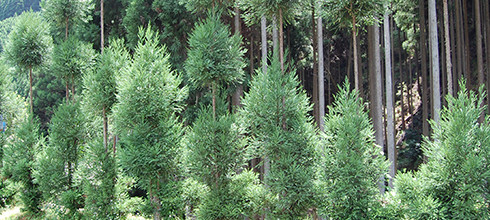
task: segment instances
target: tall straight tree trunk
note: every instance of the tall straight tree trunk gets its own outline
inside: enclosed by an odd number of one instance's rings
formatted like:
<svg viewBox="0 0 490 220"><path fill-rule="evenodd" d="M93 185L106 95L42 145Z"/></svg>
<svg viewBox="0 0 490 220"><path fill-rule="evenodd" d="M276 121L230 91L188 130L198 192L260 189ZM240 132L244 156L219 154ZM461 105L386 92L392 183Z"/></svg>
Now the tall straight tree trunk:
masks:
<svg viewBox="0 0 490 220"><path fill-rule="evenodd" d="M462 17L461 2L460 0L456 0L456 25L457 45L457 72L456 77L457 75L457 81L461 79L463 75L463 65L464 61L463 50L463 44Z"/></svg>
<svg viewBox="0 0 490 220"><path fill-rule="evenodd" d="M419 0L419 8L420 16L421 22L420 20L421 28L420 26L421 32L420 48L421 62L422 84L422 107L423 111L422 115L423 132L424 136L429 136L428 114L429 108L428 109L429 104L428 99L428 84L427 61L427 57L426 34L426 30L425 7L425 0Z"/></svg>
<svg viewBox="0 0 490 220"><path fill-rule="evenodd" d="M266 22L266 18L267 17L263 16L261 18L261 43L262 61L262 70L264 73L267 72L267 41Z"/></svg>
<svg viewBox="0 0 490 220"><path fill-rule="evenodd" d="M279 39L278 34L277 20L276 16L273 16L272 30L273 46L273 54L277 53L278 51L278 43Z"/></svg>
<svg viewBox="0 0 490 220"><path fill-rule="evenodd" d="M453 88L452 73L451 52L451 48L449 30L450 29L449 25L448 4L448 0L443 0L444 26L445 46L446 62L447 82L447 88L448 94L453 95Z"/></svg>
<svg viewBox="0 0 490 220"><path fill-rule="evenodd" d="M32 115L33 111L33 91L32 87L33 83L32 68L33 67L29 67L29 81L30 85L29 89L30 105L30 112Z"/></svg>
<svg viewBox="0 0 490 220"><path fill-rule="evenodd" d="M279 8L279 58L282 72L284 73L284 39L283 22L283 17L282 8Z"/></svg>
<svg viewBox="0 0 490 220"><path fill-rule="evenodd" d="M451 45L451 49L452 53L451 54L451 63L452 69L451 76L453 84L452 87L453 90L453 94L456 94L458 90L457 83L458 79L457 74L457 68L455 68L457 65L457 55L456 38L457 40L455 28L456 30L455 11L453 8L450 13L450 20L449 24L453 24L454 25L449 25L450 29L450 37L449 37ZM453 3L453 1L450 2Z"/></svg>
<svg viewBox="0 0 490 220"><path fill-rule="evenodd" d="M400 85L401 92L400 90L401 97L400 95L401 113L401 127L402 131L406 130L405 117L405 108L404 110L405 104L404 85L404 81L403 64L402 53L403 55L402 38L402 33L400 29L398 29L399 32L398 37L399 45L398 43L399 49L399 55L398 59L399 63L399 69Z"/></svg>
<svg viewBox="0 0 490 220"><path fill-rule="evenodd" d="M318 60L317 59L317 41L318 39L316 35L316 30L317 28L315 20L315 5L312 5L311 23L312 37L313 59L313 81L312 83L313 87L312 91L313 113L314 119L318 126L320 125L319 109L318 82L318 75L319 69L317 65Z"/></svg>
<svg viewBox="0 0 490 220"><path fill-rule="evenodd" d="M100 20L101 36L101 51L103 54L104 46L104 0L100 0L101 9L100 10Z"/></svg>
<svg viewBox="0 0 490 220"><path fill-rule="evenodd" d="M233 94L232 101L232 105L234 106L239 107L241 106L241 102L240 100L243 95L243 85L241 82L237 87L235 93ZM238 7L239 6L235 7L234 26L234 30L236 35L240 35L241 30L240 19L240 11ZM253 41L252 40L250 44L252 45ZM250 51L251 54L254 51ZM251 61L251 65L253 65L252 63Z"/></svg>
<svg viewBox="0 0 490 220"><path fill-rule="evenodd" d="M470 59L471 53L470 55L469 34L469 30L468 13L467 4L468 6L467 0L463 1L463 19L464 39L464 54L465 60L464 65L464 69L467 76L467 84L468 89L472 89L473 81L471 69Z"/></svg>
<svg viewBox="0 0 490 220"><path fill-rule="evenodd" d="M445 67L446 61L446 56L445 49L444 36L445 35L444 30L444 26L443 22L439 22L438 25L438 32L439 36L442 36L438 39L439 43L442 47L440 51L440 65L441 65L440 69L441 73L440 72L441 81L440 86L441 84L441 97L442 97L444 97L447 93L447 72ZM444 98L442 98L441 102L442 100L441 106L445 105L445 101Z"/></svg>
<svg viewBox="0 0 490 220"><path fill-rule="evenodd" d="M485 23L484 21L485 27L485 40L486 52L486 68L487 72L486 85L487 91L489 90L490 86L490 2L488 1L483 1L484 5ZM490 107L490 97L489 99L487 94L487 107ZM487 109L490 114L490 108L487 108Z"/></svg>
<svg viewBox="0 0 490 220"><path fill-rule="evenodd" d="M439 58L438 38L437 29L437 23L436 4L435 0L429 0L429 33L431 56L431 67L432 71L431 88L433 96L433 109L432 113L433 119L436 123L439 123L440 115L439 117L439 112L441 108L440 89L440 81Z"/></svg>
<svg viewBox="0 0 490 220"><path fill-rule="evenodd" d="M392 76L391 43L390 33L391 34L389 19L389 14L386 12L384 15L384 20L383 25L385 56L385 79L386 95L385 99L386 103L386 137L387 149L389 164L389 173L391 178L389 179L388 186L393 189L393 179L395 175L396 168L395 163L395 148L394 113L393 88Z"/></svg>
<svg viewBox="0 0 490 220"><path fill-rule="evenodd" d="M483 61L483 49L481 25L480 0L475 0L475 18L476 24L475 22L476 30L476 37L477 57L477 64L478 84L478 88L480 85L484 85Z"/></svg>
<svg viewBox="0 0 490 220"><path fill-rule="evenodd" d="M321 131L324 131L324 126L325 106L325 99L324 94L325 96L324 85L324 62L323 41L323 31L322 18L319 14L318 19L317 25L318 43L318 87L319 109L319 127Z"/></svg>
<svg viewBox="0 0 490 220"><path fill-rule="evenodd" d="M373 123L375 131L375 136L376 142L383 150L384 148L383 116L382 109L382 93L383 89L381 77L381 58L379 40L379 29L378 25L373 25L368 27L368 36L369 42L368 46L369 54L369 58L372 62L369 62L369 71L371 82L370 94L372 106L372 113ZM381 177L378 186L382 195L385 191L384 182L384 177Z"/></svg>
<svg viewBox="0 0 490 220"><path fill-rule="evenodd" d="M353 25L352 29L352 33L353 45L352 43L353 49L353 56L354 70L355 88L358 91L360 91L360 86L359 71L358 59L357 37L356 18L355 16L352 16L352 23Z"/></svg>

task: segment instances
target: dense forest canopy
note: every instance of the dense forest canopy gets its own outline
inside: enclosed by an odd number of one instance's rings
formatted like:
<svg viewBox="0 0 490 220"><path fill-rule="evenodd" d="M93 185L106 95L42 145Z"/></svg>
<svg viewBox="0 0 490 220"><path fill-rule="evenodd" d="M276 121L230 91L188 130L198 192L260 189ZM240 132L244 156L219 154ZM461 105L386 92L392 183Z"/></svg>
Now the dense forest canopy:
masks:
<svg viewBox="0 0 490 220"><path fill-rule="evenodd" d="M0 8L0 118L2 125L0 133L0 212L12 213L14 219L123 219L130 218L179 219L490 219L490 213L490 122L487 91L490 86L490 4L488 0L293 0L1 0Z"/></svg>

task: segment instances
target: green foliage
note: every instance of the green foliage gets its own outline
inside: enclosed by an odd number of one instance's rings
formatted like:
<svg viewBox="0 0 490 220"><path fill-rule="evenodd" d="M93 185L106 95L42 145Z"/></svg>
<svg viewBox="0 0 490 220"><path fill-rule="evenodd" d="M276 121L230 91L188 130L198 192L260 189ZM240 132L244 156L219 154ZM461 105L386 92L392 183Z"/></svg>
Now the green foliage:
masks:
<svg viewBox="0 0 490 220"><path fill-rule="evenodd" d="M54 113L63 100L65 96L65 85L63 85L62 80L58 78L50 71L48 66L42 66L39 70L35 72L35 78L33 88L34 88L33 93L34 114L39 118L41 125L41 131L43 134L47 134L48 128L49 123Z"/></svg>
<svg viewBox="0 0 490 220"><path fill-rule="evenodd" d="M245 65L243 58L245 51L241 45L243 39L238 35L231 35L229 28L222 23L219 19L220 17L219 13L208 13L208 18L198 23L189 38L189 45L188 58L185 64L185 69L191 82L196 86L202 88L208 87L213 84L218 85L222 83L238 83L242 81L243 77L243 69Z"/></svg>
<svg viewBox="0 0 490 220"><path fill-rule="evenodd" d="M136 48L139 41L139 33L138 29L142 27L144 28L148 28L148 26L152 26L150 24L156 16L149 6L152 5L153 0L134 0L129 2L129 6L128 4L125 15L123 19L123 25L126 31L126 38L130 48ZM155 26L152 27L155 28Z"/></svg>
<svg viewBox="0 0 490 220"><path fill-rule="evenodd" d="M173 200L177 197L179 189L175 179L179 173L177 161L183 129L176 115L183 110L183 101L187 95L187 89L181 87L182 80L171 71L167 55L164 47L159 46L158 35L149 28L140 30L140 39L133 58L129 65L117 79L118 102L114 108L114 114L117 130L121 139L121 146L119 154L121 168L129 175L138 179L138 184L148 191L156 215L160 213L164 216L173 216L181 209L180 202Z"/></svg>
<svg viewBox="0 0 490 220"><path fill-rule="evenodd" d="M58 29L60 33L65 33L65 31L69 31L72 26L78 22L87 22L88 18L87 16L89 12L93 7L91 1L75 0L42 0L40 5L42 9L43 15L54 27ZM68 28L68 30L65 29Z"/></svg>
<svg viewBox="0 0 490 220"><path fill-rule="evenodd" d="M360 27L364 25L371 25L377 22L381 18L385 11L384 3L388 0L323 0L323 9L324 7L323 15L330 22L342 26L347 26L353 28L353 17L356 21L356 27Z"/></svg>
<svg viewBox="0 0 490 220"><path fill-rule="evenodd" d="M233 5L233 0L189 0L185 1L179 0L186 3L185 4L188 10L195 12L204 11L217 7L220 9L226 9L231 6Z"/></svg>
<svg viewBox="0 0 490 220"><path fill-rule="evenodd" d="M10 177L13 181L19 182L22 184L21 199L24 205L24 209L30 214L36 214L40 212L41 193L37 184L34 182L33 171L35 167L35 153L40 150L44 144L44 138L40 137L39 132L39 125L37 121L30 116L25 118L15 127L10 128L15 130L8 142L4 147L4 155L3 161L4 167L3 167L5 175Z"/></svg>
<svg viewBox="0 0 490 220"><path fill-rule="evenodd" d="M258 23L263 15L264 15L271 19L275 16L277 19L279 16L279 9L281 9L283 17L286 22L292 20L294 17L294 13L297 9L301 10L302 0L239 0L239 5L244 11L244 18L248 23L253 24Z"/></svg>
<svg viewBox="0 0 490 220"><path fill-rule="evenodd" d="M115 159L110 151L105 148L103 142L99 141L93 141L86 148L84 163L84 177L86 177L84 187L84 194L87 196L85 202L84 215L89 219L118 219L115 203L116 199L115 196L116 172Z"/></svg>
<svg viewBox="0 0 490 220"><path fill-rule="evenodd" d="M87 112L99 115L105 110L107 115L110 113L112 107L116 101L116 75L121 73L128 63L129 55L124 46L124 42L121 40L116 40L111 42L110 46L104 50L104 53L99 56L98 55L97 64L94 71L87 71L83 76L83 84L84 88L83 92L84 98L84 106L87 110Z"/></svg>
<svg viewBox="0 0 490 220"><path fill-rule="evenodd" d="M193 178L205 184L208 190L204 197L200 206L198 216L202 219L238 219L244 214L248 214L252 217L253 208L248 196L247 188L249 184L254 184L256 176L252 173L248 174L253 176L244 176L241 178L237 178L236 171L242 167L246 159L245 144L245 140L236 124L234 115L224 114L214 119L212 110L210 108L202 109L189 135L187 148L188 152L187 159L188 168L191 173Z"/></svg>
<svg viewBox="0 0 490 220"><path fill-rule="evenodd" d="M37 156L37 169L35 175L36 179L39 184L45 198L49 201L53 201L57 204L68 210L67 216L78 216L78 207L81 202L80 190L74 180L75 172L79 163L80 151L80 147L83 142L83 119L78 104L61 104L53 115L49 129L49 145L42 150Z"/></svg>
<svg viewBox="0 0 490 220"><path fill-rule="evenodd" d="M16 19L15 25L9 35L8 40L5 46L6 57L13 65L17 65L22 68L33 68L42 64L47 58L47 54L49 54L52 40L48 33L48 28L47 24L39 14L32 12L25 12Z"/></svg>
<svg viewBox="0 0 490 220"><path fill-rule="evenodd" d="M356 91L351 91L347 79L345 80L343 88L339 88L339 93L335 96L335 100L333 106L329 106L329 112L325 117L325 130L323 134L324 144L322 148L322 155L320 177L324 185L324 195L322 209L326 215L334 219L373 219L373 211L381 205L377 200L379 193L378 183L383 176L387 174L387 165L382 154L382 149L375 144L373 128L368 115L365 111L361 99Z"/></svg>
<svg viewBox="0 0 490 220"><path fill-rule="evenodd" d="M419 28L418 24L420 23L420 19L419 10L418 6L419 2L415 0L394 0L393 5L392 3L393 17L395 22L400 29L402 31L406 33L406 40L402 44L403 48L413 56L418 47L417 42L418 37L419 33Z"/></svg>
<svg viewBox="0 0 490 220"><path fill-rule="evenodd" d="M243 100L243 108L240 114L243 123L252 137L251 146L258 149L258 157L268 157L270 161L270 172L265 178L265 182L273 200L270 205L271 214L277 218L286 219L298 218L306 215L307 210L313 206L313 185L314 173L313 166L315 162L315 149L316 139L311 117L307 115L311 108L305 91L301 89L294 70L282 74L278 57L274 56L266 74L260 71L252 80L250 90ZM286 69L293 69L286 65Z"/></svg>
<svg viewBox="0 0 490 220"><path fill-rule="evenodd" d="M13 17L0 21L0 52L4 51L3 50L3 48L8 38L8 36L12 29L14 25L15 21L15 17Z"/></svg>
<svg viewBox="0 0 490 220"><path fill-rule="evenodd" d="M490 129L488 116L481 124L477 122L484 109L482 104L485 97L481 87L479 95L472 91L467 91L464 83L460 83L460 90L457 97L447 96L446 98L448 105L441 110L441 119L439 123L431 122L433 129L432 141L426 139L424 145L424 152L429 158L427 163L421 166L421 172L428 185L428 195L439 201L444 214L450 219L473 218L489 218L488 196L489 190L488 183L490 179L490 171L488 167L490 140Z"/></svg>
<svg viewBox="0 0 490 220"><path fill-rule="evenodd" d="M53 72L59 79L63 80L66 86L71 85L73 86L77 84L76 82L84 75L84 73L92 71L94 65L95 53L90 44L83 43L75 38L71 37L65 41L54 47L52 61L53 63L51 68Z"/></svg>

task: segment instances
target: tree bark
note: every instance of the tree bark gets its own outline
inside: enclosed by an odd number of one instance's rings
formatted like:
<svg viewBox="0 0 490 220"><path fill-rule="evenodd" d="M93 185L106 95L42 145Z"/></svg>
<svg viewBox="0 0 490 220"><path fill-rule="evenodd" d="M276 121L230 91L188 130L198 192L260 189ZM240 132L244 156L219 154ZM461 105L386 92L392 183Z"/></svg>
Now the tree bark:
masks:
<svg viewBox="0 0 490 220"><path fill-rule="evenodd" d="M312 32L312 37L313 59L313 79L312 86L313 84L312 94L313 110L313 114L315 121L318 126L320 125L319 108L319 100L318 91L319 93L318 84L318 76L317 55L317 41L318 39L316 35L316 29L318 28L315 23L315 7L316 6L312 5L311 24L312 24L311 28Z"/></svg>
<svg viewBox="0 0 490 220"><path fill-rule="evenodd" d="M325 100L324 93L325 95L324 86L324 63L323 42L323 31L322 18L319 14L318 19L317 25L318 43L318 87L319 109L319 127L321 131L324 131L324 126L325 106Z"/></svg>
<svg viewBox="0 0 490 220"><path fill-rule="evenodd" d="M30 85L29 89L30 105L30 113L33 114L33 88L32 90L33 80L32 71L32 67L29 67L29 81Z"/></svg>
<svg viewBox="0 0 490 220"><path fill-rule="evenodd" d="M439 116L439 112L441 108L440 89L440 81L439 58L438 38L437 29L437 25L436 4L436 0L429 0L429 29L431 57L431 67L432 71L431 88L433 96L433 110L432 114L434 122L438 123L440 118Z"/></svg>
<svg viewBox="0 0 490 220"><path fill-rule="evenodd" d="M284 74L284 38L283 23L283 19L282 8L279 8L279 58L281 66L281 70Z"/></svg>
<svg viewBox="0 0 490 220"><path fill-rule="evenodd" d="M451 48L449 30L449 25L448 4L448 0L443 0L444 21L444 25L445 45L446 62L447 82L447 88L448 94L453 95L453 88L452 73L451 52Z"/></svg>
<svg viewBox="0 0 490 220"><path fill-rule="evenodd" d="M383 89L381 77L381 58L379 40L379 29L378 25L373 25L368 27L368 37L369 41L368 46L369 58L372 62L369 62L369 71L371 84L370 93L373 124L374 125L375 133L376 144L380 146L382 150L384 147L383 117L382 108L382 93ZM384 177L381 177L380 181L378 182L378 186L382 195L385 191L384 182Z"/></svg>
<svg viewBox="0 0 490 220"><path fill-rule="evenodd" d="M393 188L393 179L395 175L396 168L395 164L395 151L394 118L393 86L392 79L391 41L390 34L391 32L389 22L389 17L388 13L385 13L383 26L384 30L384 37L385 59L385 76L386 98L385 97L386 105L386 138L388 157L389 163L390 161L389 170L390 178L388 184L389 188Z"/></svg>
<svg viewBox="0 0 490 220"><path fill-rule="evenodd" d="M267 43L266 22L266 18L267 17L263 16L261 18L261 43L262 61L262 70L265 74L267 71Z"/></svg>
<svg viewBox="0 0 490 220"><path fill-rule="evenodd" d="M104 0L100 0L101 9L100 10L100 20L101 36L101 51L103 54L104 48Z"/></svg>
<svg viewBox="0 0 490 220"><path fill-rule="evenodd" d="M399 30L398 39L399 41L399 45L398 43L399 49L399 55L398 59L399 63L399 67L400 87L400 91L401 97L400 95L401 113L401 129L402 131L406 130L405 115L405 101L404 96L405 98L404 91L405 84L404 82L403 65L403 61L402 56L403 52L402 41L402 33L400 29Z"/></svg>
<svg viewBox="0 0 490 220"><path fill-rule="evenodd" d="M458 81L462 78L463 74L463 62L464 64L463 55L463 40L462 25L461 4L460 0L456 0L456 25L457 45L457 72L456 76Z"/></svg>
<svg viewBox="0 0 490 220"><path fill-rule="evenodd" d="M490 98L488 97L488 93L490 86L490 2L488 1L484 1L484 8L485 20L484 24L487 24L483 27L485 27L485 33L486 59L486 64L487 76L486 80L487 86L486 85L487 91L487 110L490 114Z"/></svg>
<svg viewBox="0 0 490 220"><path fill-rule="evenodd" d="M477 57L477 63L478 83L478 88L480 85L484 85L483 61L483 53L481 23L480 2L479 0L475 0L475 16L476 24L475 22L476 30L476 37Z"/></svg>
<svg viewBox="0 0 490 220"><path fill-rule="evenodd" d="M360 91L360 84L358 64L358 57L357 52L358 54L357 41L357 34L356 21L356 17L354 16L352 16L352 23L353 27L352 27L353 51L353 56L354 70L355 88L358 91Z"/></svg>
<svg viewBox="0 0 490 220"><path fill-rule="evenodd" d="M272 29L273 47L273 54L279 53L278 52L278 44L279 39L278 34L277 20L276 16L273 16L272 21L273 19L272 25Z"/></svg>
<svg viewBox="0 0 490 220"><path fill-rule="evenodd" d="M238 107L242 106L241 105L241 100L240 100L243 95L243 85L241 82L237 87L235 93L233 94L232 101L232 105ZM240 19L240 11L238 7L239 6L235 7L234 26L234 28L235 34L240 35L241 30ZM250 43L252 46L253 41L251 41ZM251 54L254 51L250 51ZM252 60L251 64L252 66L252 62L253 62Z"/></svg>
<svg viewBox="0 0 490 220"><path fill-rule="evenodd" d="M467 87L468 89L472 89L473 81L471 69L470 59L471 53L470 55L469 35L468 18L467 1L463 1L463 19L464 39L464 58L465 56L464 67L465 72L467 75Z"/></svg>
<svg viewBox="0 0 490 220"><path fill-rule="evenodd" d="M429 107L428 109L429 104L428 99L428 83L427 60L427 55L426 34L426 30L425 7L425 0L419 0L419 6L421 30L420 50L421 60L422 85L422 104L423 114L422 112L423 135L428 137L429 135L428 115Z"/></svg>

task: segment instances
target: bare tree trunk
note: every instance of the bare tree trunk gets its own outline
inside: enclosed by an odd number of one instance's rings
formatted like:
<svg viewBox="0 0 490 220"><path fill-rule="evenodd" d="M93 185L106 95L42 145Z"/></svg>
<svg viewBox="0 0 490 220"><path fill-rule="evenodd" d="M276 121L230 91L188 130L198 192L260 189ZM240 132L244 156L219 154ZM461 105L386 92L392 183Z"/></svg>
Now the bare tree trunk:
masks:
<svg viewBox="0 0 490 220"><path fill-rule="evenodd" d="M463 74L463 65L464 61L463 54L463 42L462 23L462 19L461 4L460 0L456 0L456 25L457 45L457 81L458 81L462 78Z"/></svg>
<svg viewBox="0 0 490 220"><path fill-rule="evenodd" d="M358 91L360 91L360 85L358 61L357 59L358 57L357 52L358 54L357 41L357 33L356 22L356 18L354 15L352 18L353 29L352 27L353 51L353 56L354 70L355 88Z"/></svg>
<svg viewBox="0 0 490 220"><path fill-rule="evenodd" d="M467 75L467 87L468 89L472 89L473 81L471 69L470 59L471 55L470 53L469 36L468 12L467 7L467 1L463 1L463 19L464 39L464 55L465 59L464 66L465 72Z"/></svg>
<svg viewBox="0 0 490 220"><path fill-rule="evenodd" d="M487 76L486 80L487 86L486 85L487 91L487 109L490 114L490 98L488 97L488 93L490 86L490 2L488 1L484 1L484 9L485 19L484 24L487 24L483 27L485 27L485 33L486 59L486 66Z"/></svg>
<svg viewBox="0 0 490 220"><path fill-rule="evenodd" d="M476 30L476 37L477 57L477 65L478 81L478 85L484 85L483 61L483 49L481 25L480 0L475 0L475 12L476 24L475 22Z"/></svg>
<svg viewBox="0 0 490 220"><path fill-rule="evenodd" d="M33 67L29 67L29 81L30 85L29 89L30 105L30 113L33 114L33 91L32 87L33 83L32 68Z"/></svg>
<svg viewBox="0 0 490 220"><path fill-rule="evenodd" d="M274 55L277 51L278 52L278 44L279 39L278 34L277 20L276 16L273 16L272 26L272 30L273 46L273 53Z"/></svg>
<svg viewBox="0 0 490 220"><path fill-rule="evenodd" d="M262 70L264 73L267 72L267 39L266 34L267 36L266 29L266 18L267 17L263 16L261 18L261 43L262 61Z"/></svg>
<svg viewBox="0 0 490 220"><path fill-rule="evenodd" d="M313 59L313 80L312 84L313 86L312 91L313 113L314 118L317 125L319 126L320 122L319 114L318 89L318 76L317 55L316 51L317 47L317 42L316 31L317 27L315 23L315 7L316 6L312 5L312 12L311 16L312 20L311 23L312 37Z"/></svg>
<svg viewBox="0 0 490 220"><path fill-rule="evenodd" d="M400 44L398 45L399 47L399 55L398 59L399 63L399 68L400 86L400 90L401 97L400 95L401 113L401 129L402 131L406 130L405 115L405 101L404 83L403 63L402 54L403 56L402 37L401 30L399 29L400 34L398 35L398 39Z"/></svg>
<svg viewBox="0 0 490 220"><path fill-rule="evenodd" d="M241 101L240 100L243 95L243 85L241 82L237 87L235 93L233 94L232 101L232 105L238 107L242 106L241 105ZM234 25L235 29L235 34L240 35L241 26L240 23L240 11L238 7L235 7ZM253 44L253 40L249 43L252 45ZM254 51L250 51L251 54ZM253 65L252 62L253 62L252 60L251 65Z"/></svg>
<svg viewBox="0 0 490 220"><path fill-rule="evenodd" d="M436 123L438 123L440 118L439 116L439 112L441 108L440 87L440 81L439 58L438 38L437 29L437 23L436 4L435 0L429 0L429 29L431 57L431 67L432 71L431 88L433 96L433 118Z"/></svg>
<svg viewBox="0 0 490 220"><path fill-rule="evenodd" d="M420 48L421 54L421 62L422 84L422 98L423 118L422 116L423 132L424 136L429 136L428 113L429 109L428 96L428 84L427 61L427 55L426 34L426 30L425 7L425 0L419 0L419 10L421 19L420 24L421 22L421 37L420 44L421 50Z"/></svg>
<svg viewBox="0 0 490 220"><path fill-rule="evenodd" d="M391 177L388 183L389 188L393 188L393 179L395 175L396 170L395 161L395 151L394 116L393 88L392 78L391 41L390 34L391 32L389 22L389 14L385 12L383 25L384 31L384 37L385 59L385 76L386 98L385 97L386 105L386 138L388 157L390 163L389 168L389 173Z"/></svg>
<svg viewBox="0 0 490 220"><path fill-rule="evenodd" d="M324 129L325 103L325 99L324 94L325 96L324 85L324 63L323 42L323 32L322 17L318 16L317 28L318 38L318 86L319 110L319 127L322 132Z"/></svg>
<svg viewBox="0 0 490 220"><path fill-rule="evenodd" d="M284 74L284 38L283 23L283 19L282 8L279 8L279 59L281 66L281 70Z"/></svg>
<svg viewBox="0 0 490 220"><path fill-rule="evenodd" d="M103 54L104 48L104 0L100 0L101 9L100 10L100 20L101 36L101 51Z"/></svg>
<svg viewBox="0 0 490 220"><path fill-rule="evenodd" d="M369 41L368 45L369 59L375 62L369 62L369 71L371 84L370 93L373 124L374 125L375 133L376 144L380 146L382 150L384 147L383 117L382 108L382 93L383 89L381 77L381 58L379 42L379 29L378 25L373 25L368 27L368 37ZM384 177L380 177L378 184L379 189L381 194L384 194L385 190L384 181Z"/></svg>
<svg viewBox="0 0 490 220"><path fill-rule="evenodd" d="M444 21L444 25L445 45L446 62L447 80L447 88L448 94L453 95L453 88L452 73L451 52L449 29L449 25L448 4L448 0L443 0Z"/></svg>

